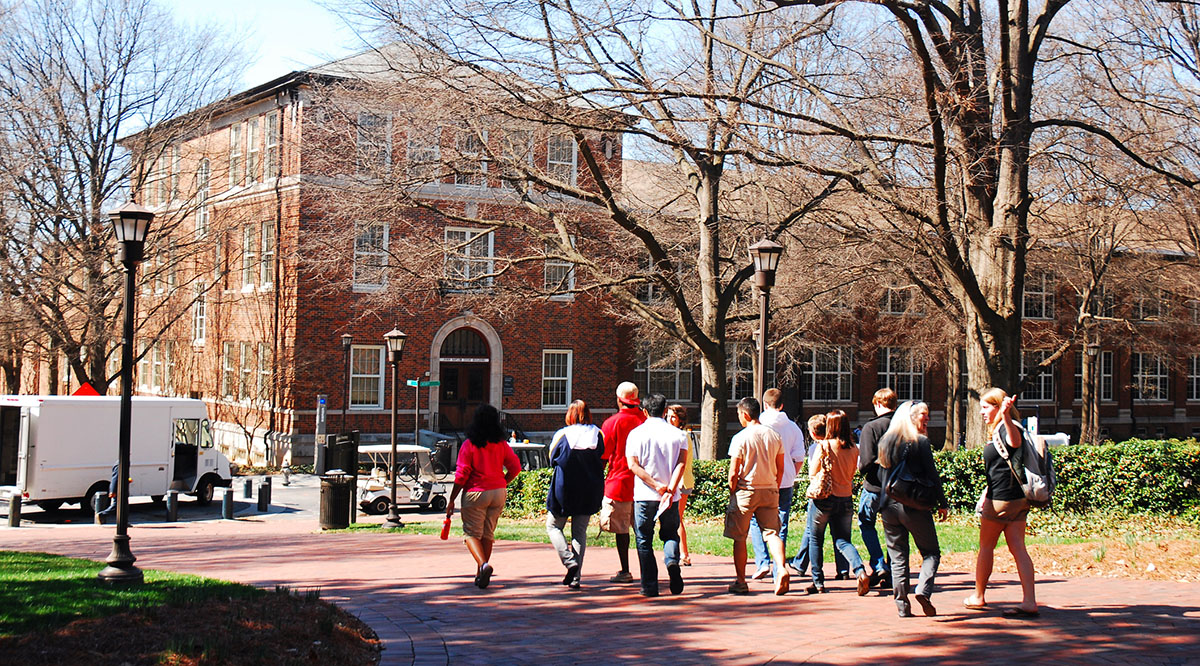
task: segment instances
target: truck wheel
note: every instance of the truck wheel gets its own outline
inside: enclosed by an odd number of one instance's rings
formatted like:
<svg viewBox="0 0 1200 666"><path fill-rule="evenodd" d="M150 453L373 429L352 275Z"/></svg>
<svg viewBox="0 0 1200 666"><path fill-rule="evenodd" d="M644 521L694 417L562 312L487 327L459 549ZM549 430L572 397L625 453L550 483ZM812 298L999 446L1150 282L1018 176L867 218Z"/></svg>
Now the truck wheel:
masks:
<svg viewBox="0 0 1200 666"><path fill-rule="evenodd" d="M89 520L94 514L92 503L92 497L98 492L107 494L109 489L109 481L95 482L88 490L84 497L79 500L82 512ZM115 502L117 498L110 498L110 502Z"/></svg>
<svg viewBox="0 0 1200 666"><path fill-rule="evenodd" d="M379 497L369 503L367 507L367 513L374 515L382 515L387 513L390 503L388 499L384 497Z"/></svg>
<svg viewBox="0 0 1200 666"><path fill-rule="evenodd" d="M207 506L212 502L214 495L214 485L211 479L206 478L201 481L194 494L198 505L203 506Z"/></svg>
<svg viewBox="0 0 1200 666"><path fill-rule="evenodd" d="M433 510L437 512L443 512L446 508L448 503L446 497L442 495L436 495L431 501L430 505Z"/></svg>
<svg viewBox="0 0 1200 666"><path fill-rule="evenodd" d="M37 502L36 505L44 511L50 512L57 511L61 507L64 502L61 500L52 500L46 501Z"/></svg>

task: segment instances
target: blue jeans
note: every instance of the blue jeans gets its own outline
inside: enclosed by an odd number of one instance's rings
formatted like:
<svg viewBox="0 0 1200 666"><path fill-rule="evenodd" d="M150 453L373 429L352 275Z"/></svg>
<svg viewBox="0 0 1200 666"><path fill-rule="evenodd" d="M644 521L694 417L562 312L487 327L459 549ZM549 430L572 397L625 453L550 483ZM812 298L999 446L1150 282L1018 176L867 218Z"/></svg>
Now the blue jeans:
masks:
<svg viewBox="0 0 1200 666"><path fill-rule="evenodd" d="M771 560L766 544L756 518L752 517L749 530L749 539L753 549L755 562L758 570L771 569ZM783 541L785 554L786 548L790 510L794 489L790 487L779 489L779 512L780 522L779 537Z"/></svg>
<svg viewBox="0 0 1200 666"><path fill-rule="evenodd" d="M634 501L634 532L639 563L642 593L658 593L658 569L653 550L655 518L660 503L656 501ZM676 502L658 518L659 537L663 542L664 563L667 567L680 565L680 543L678 533L680 521L678 502Z"/></svg>
<svg viewBox="0 0 1200 666"><path fill-rule="evenodd" d="M881 546L875 525L877 516L876 504L879 494L868 491L865 487L861 490L857 516L861 536L873 569L878 574L886 576L889 571L885 554Z"/></svg>
<svg viewBox="0 0 1200 666"><path fill-rule="evenodd" d="M807 573L809 566L809 552L810 532L806 525L797 553L791 560L792 565L803 575ZM834 549L835 568L838 574L848 574L849 570L849 564L846 559L842 554L840 550Z"/></svg>
<svg viewBox="0 0 1200 666"><path fill-rule="evenodd" d="M832 497L819 500L810 500L807 517L808 532L810 536L809 547L809 555L813 584L824 586L823 551L825 529L828 524L832 533L835 549L841 552L848 562L851 569L856 575L864 569L860 556L850 540L853 506L852 497Z"/></svg>

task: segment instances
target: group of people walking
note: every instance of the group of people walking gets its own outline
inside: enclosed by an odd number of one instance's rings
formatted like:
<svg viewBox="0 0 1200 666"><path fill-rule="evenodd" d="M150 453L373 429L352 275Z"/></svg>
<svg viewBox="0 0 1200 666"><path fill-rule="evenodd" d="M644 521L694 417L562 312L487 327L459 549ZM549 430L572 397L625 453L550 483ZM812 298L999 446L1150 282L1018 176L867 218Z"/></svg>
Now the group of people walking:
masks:
<svg viewBox="0 0 1200 666"><path fill-rule="evenodd" d="M748 543L755 554L754 580L771 578L777 595L791 590L791 574L809 575L808 595L826 593L823 557L826 530L832 534L838 579L854 577L860 597L872 588L891 589L900 617L913 616L913 601L927 617L938 613L931 600L941 554L933 513L945 520L948 506L927 433L929 407L921 402L898 403L895 392L885 387L872 397L876 417L864 424L856 441L847 415L841 409L813 416L807 422L808 435L782 411L782 393L775 388L764 392L763 401L744 397L736 407L742 429L731 441L724 535L733 541L734 581L727 586L731 594L747 594ZM657 529L670 593L680 594L685 586L681 567L691 564L681 515L694 484L686 410L658 393L640 398L635 384L623 382L616 389L618 410L598 428L585 401L575 400L567 411L566 426L555 434L548 450L554 471L547 498L546 530L566 571L561 584L580 589L589 522L598 512L600 529L614 534L619 566L610 583L640 582L642 596L659 597L659 566L652 546ZM988 484L977 507L981 522L975 591L962 602L969 609L984 609L995 546L1002 533L1016 561L1022 585L1022 603L1006 615L1036 616L1032 563L1023 545L1028 504L1009 461L1033 444L1018 424L1012 398L993 388L981 396L981 413L987 426L989 444L983 453ZM477 563L475 585L486 589L494 570L490 562L496 525L504 504L505 488L520 470L520 462L505 442L496 408L486 405L477 410L459 456L447 517L452 516L458 496L463 495L462 520L467 546ZM795 558L784 558L795 480L808 461L806 529ZM895 491L895 479L922 484L930 496L920 505ZM910 537L922 559L916 586L909 582ZM849 539L856 519L868 555L865 562ZM630 532L635 541L639 572L636 580L629 566ZM854 476L863 473L862 489L857 506L852 496ZM881 548L876 520L882 523L885 543Z"/></svg>

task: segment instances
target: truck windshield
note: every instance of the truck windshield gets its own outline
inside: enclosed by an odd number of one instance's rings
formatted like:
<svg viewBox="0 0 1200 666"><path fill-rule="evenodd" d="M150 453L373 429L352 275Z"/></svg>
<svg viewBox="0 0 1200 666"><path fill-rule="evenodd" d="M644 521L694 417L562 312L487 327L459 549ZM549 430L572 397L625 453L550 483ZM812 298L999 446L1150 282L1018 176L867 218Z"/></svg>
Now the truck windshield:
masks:
<svg viewBox="0 0 1200 666"><path fill-rule="evenodd" d="M178 444L183 444L195 447L199 445L200 419L174 419L174 442Z"/></svg>

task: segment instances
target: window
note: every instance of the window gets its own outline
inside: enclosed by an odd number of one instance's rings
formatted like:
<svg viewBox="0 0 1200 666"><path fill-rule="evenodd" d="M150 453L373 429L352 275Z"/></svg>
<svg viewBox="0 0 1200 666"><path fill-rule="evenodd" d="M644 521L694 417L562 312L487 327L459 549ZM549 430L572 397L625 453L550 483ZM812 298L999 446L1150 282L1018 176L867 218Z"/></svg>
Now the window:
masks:
<svg viewBox="0 0 1200 666"><path fill-rule="evenodd" d="M269 286L273 284L275 272L274 268L275 252L275 227L273 222L264 222L261 226L261 247L259 279L261 286Z"/></svg>
<svg viewBox="0 0 1200 666"><path fill-rule="evenodd" d="M356 135L357 169L359 174L368 175L378 175L386 173L390 170L392 146L389 116L362 112L357 115Z"/></svg>
<svg viewBox="0 0 1200 666"><path fill-rule="evenodd" d="M923 364L915 360L911 349L892 347L884 347L879 350L879 366L878 381L880 387L889 387L896 391L899 401L924 400L923 390L924 370Z"/></svg>
<svg viewBox="0 0 1200 666"><path fill-rule="evenodd" d="M477 290L490 287L492 283L491 274L493 270L493 236L492 232L473 229L447 228L445 232L446 251L444 273L448 289L460 291Z"/></svg>
<svg viewBox="0 0 1200 666"><path fill-rule="evenodd" d="M571 185L576 185L577 163L576 144L574 138L568 134L549 136L547 147L547 173L549 177Z"/></svg>
<svg viewBox="0 0 1200 666"><path fill-rule="evenodd" d="M754 368L757 350L754 344L746 342L734 342L727 346L728 401L735 401L745 397L754 397ZM775 380L775 350L768 350L766 356L766 366L765 381L766 387L774 386Z"/></svg>
<svg viewBox="0 0 1200 666"><path fill-rule="evenodd" d="M1143 321L1161 321L1166 318L1169 312L1169 293L1164 290L1160 290L1155 293L1144 294L1135 299L1134 308L1134 318Z"/></svg>
<svg viewBox="0 0 1200 666"><path fill-rule="evenodd" d="M265 402L269 401L272 387L271 379L270 348L267 343L259 343L258 347L257 364L258 368L257 377L257 385L255 394L259 400Z"/></svg>
<svg viewBox="0 0 1200 666"><path fill-rule="evenodd" d="M224 342L222 345L222 368L221 395L228 399L234 398L237 392L238 374L237 361L235 360L236 346L234 342Z"/></svg>
<svg viewBox="0 0 1200 666"><path fill-rule="evenodd" d="M255 281L256 273L259 268L258 261L258 246L259 240L257 235L258 225L248 224L243 227L242 236L242 282L244 286L252 285Z"/></svg>
<svg viewBox="0 0 1200 666"><path fill-rule="evenodd" d="M923 311L920 306L913 302L913 288L908 286L902 287L893 283L885 288L880 300L880 308L882 312L893 315L916 314L921 314Z"/></svg>
<svg viewBox="0 0 1200 666"><path fill-rule="evenodd" d="M196 288L196 293L193 305L193 340L194 344L204 344L206 333L206 295L204 283L202 281L197 283Z"/></svg>
<svg viewBox="0 0 1200 666"><path fill-rule="evenodd" d="M256 184L259 180L260 152L259 124L260 122L258 118L254 118L247 121L246 131L247 157L246 166L247 184Z"/></svg>
<svg viewBox="0 0 1200 666"><path fill-rule="evenodd" d="M665 300L667 297L666 289L659 284L654 278L655 272L651 257L647 254L643 254L639 261L639 267L646 281L637 287L637 297L640 302L650 305Z"/></svg>
<svg viewBox="0 0 1200 666"><path fill-rule="evenodd" d="M1031 271L1027 274L1024 284L1023 301L1023 317L1033 319L1054 319L1055 295L1055 283L1054 276L1048 272L1038 271Z"/></svg>
<svg viewBox="0 0 1200 666"><path fill-rule="evenodd" d="M693 369L694 365L692 354L680 346L667 343L643 343L638 350L634 368L643 394L661 393L674 402L692 402Z"/></svg>
<svg viewBox="0 0 1200 666"><path fill-rule="evenodd" d="M159 340L148 351L142 343L143 358L139 366L139 378L142 385L148 389L160 392L169 392L172 388L171 377L173 370L172 347L171 342Z"/></svg>
<svg viewBox="0 0 1200 666"><path fill-rule="evenodd" d="M533 165L533 134L527 130L507 130L504 135L500 149L503 155L504 163L501 176L503 186L513 187L514 181L522 181L524 177L520 170L520 166L527 168Z"/></svg>
<svg viewBox="0 0 1200 666"><path fill-rule="evenodd" d="M280 128L279 122L280 118L280 112L271 112L266 116L265 141L264 180L279 176L280 154L279 136Z"/></svg>
<svg viewBox="0 0 1200 666"><path fill-rule="evenodd" d="M1055 385L1056 381L1055 364L1051 364L1049 368L1042 371L1037 377L1033 378L1029 385L1020 396L1023 401L1033 401L1052 402L1055 398ZM1021 375L1031 372L1050 355L1050 352L1043 350L1022 351Z"/></svg>
<svg viewBox="0 0 1200 666"><path fill-rule="evenodd" d="M142 388L149 388L150 384L150 371L149 367L150 361L150 357L147 351L146 343L143 341L138 341L135 358L137 358L136 381L136 385Z"/></svg>
<svg viewBox="0 0 1200 666"><path fill-rule="evenodd" d="M169 153L165 152L158 159L156 170L157 203L165 205L170 201L170 173Z"/></svg>
<svg viewBox="0 0 1200 666"><path fill-rule="evenodd" d="M383 396L383 378L384 346L351 346L350 375L350 408L378 408L382 406Z"/></svg>
<svg viewBox="0 0 1200 666"><path fill-rule="evenodd" d="M555 256L558 252L558 246L554 243L546 243L546 258L544 268L544 289L555 294L552 298L559 300L571 300L573 296L572 291L575 286L575 277L574 264ZM571 237L571 243L573 248L575 239Z"/></svg>
<svg viewBox="0 0 1200 666"><path fill-rule="evenodd" d="M807 350L805 359L801 365L800 387L803 399L830 402L846 402L851 400L851 389L853 366L853 354L851 346L830 346Z"/></svg>
<svg viewBox="0 0 1200 666"><path fill-rule="evenodd" d="M353 282L354 288L358 290L375 290L384 286L386 275L388 232L388 223L361 223L357 226L354 251Z"/></svg>
<svg viewBox="0 0 1200 666"><path fill-rule="evenodd" d="M1113 369L1114 357L1112 351L1100 351L1096 357L1100 370L1100 386L1098 399L1102 401L1113 401ZM1075 352L1074 401L1082 400L1082 384L1083 352Z"/></svg>
<svg viewBox="0 0 1200 666"><path fill-rule="evenodd" d="M166 254L166 261L167 265L166 272L166 281L168 292L173 292L177 285L178 272L177 241L172 236L167 243Z"/></svg>
<svg viewBox="0 0 1200 666"><path fill-rule="evenodd" d="M174 145L171 149L170 184L168 193L170 200L174 201L179 198L180 177L181 163L181 150L178 145Z"/></svg>
<svg viewBox="0 0 1200 666"><path fill-rule="evenodd" d="M1187 400L1192 401L1200 401L1200 354L1189 356L1188 362L1187 383Z"/></svg>
<svg viewBox="0 0 1200 666"><path fill-rule="evenodd" d="M1154 354L1137 352L1131 355L1132 394L1135 400L1150 401L1165 401L1169 399L1169 388L1168 367L1164 358Z"/></svg>
<svg viewBox="0 0 1200 666"><path fill-rule="evenodd" d="M1115 303L1113 298L1103 285L1097 285L1093 291L1091 301L1088 308L1088 312L1096 316L1113 317L1115 309Z"/></svg>
<svg viewBox="0 0 1200 666"><path fill-rule="evenodd" d="M459 163L455 169L455 185L462 187L469 187L482 188L487 186L487 177L488 165L485 156L485 144L487 140L486 132L481 135L466 128L457 135L457 148L459 155Z"/></svg>
<svg viewBox="0 0 1200 666"><path fill-rule="evenodd" d="M542 408L566 408L571 402L572 351L566 350L544 350L543 355L542 388Z"/></svg>
<svg viewBox="0 0 1200 666"><path fill-rule="evenodd" d="M436 181L440 171L440 128L436 127L431 129L423 131L416 128L409 130L407 148L408 174L413 178L424 183Z"/></svg>
<svg viewBox="0 0 1200 666"><path fill-rule="evenodd" d="M196 212L196 234L201 237L206 236L209 229L209 212L207 202L209 195L210 178L211 174L209 160L205 158L201 160L197 170L196 178L197 182Z"/></svg>
<svg viewBox="0 0 1200 666"><path fill-rule="evenodd" d="M230 126L229 137L229 166L228 171L229 187L232 188L242 185L244 176L242 159L243 155L242 134L242 128L241 124L235 124Z"/></svg>
<svg viewBox="0 0 1200 666"><path fill-rule="evenodd" d="M255 348L253 343L247 342L240 342L239 366L241 374L240 381L238 388L238 395L239 399L246 399L250 397L251 387L255 386L255 373L257 369L254 354Z"/></svg>

